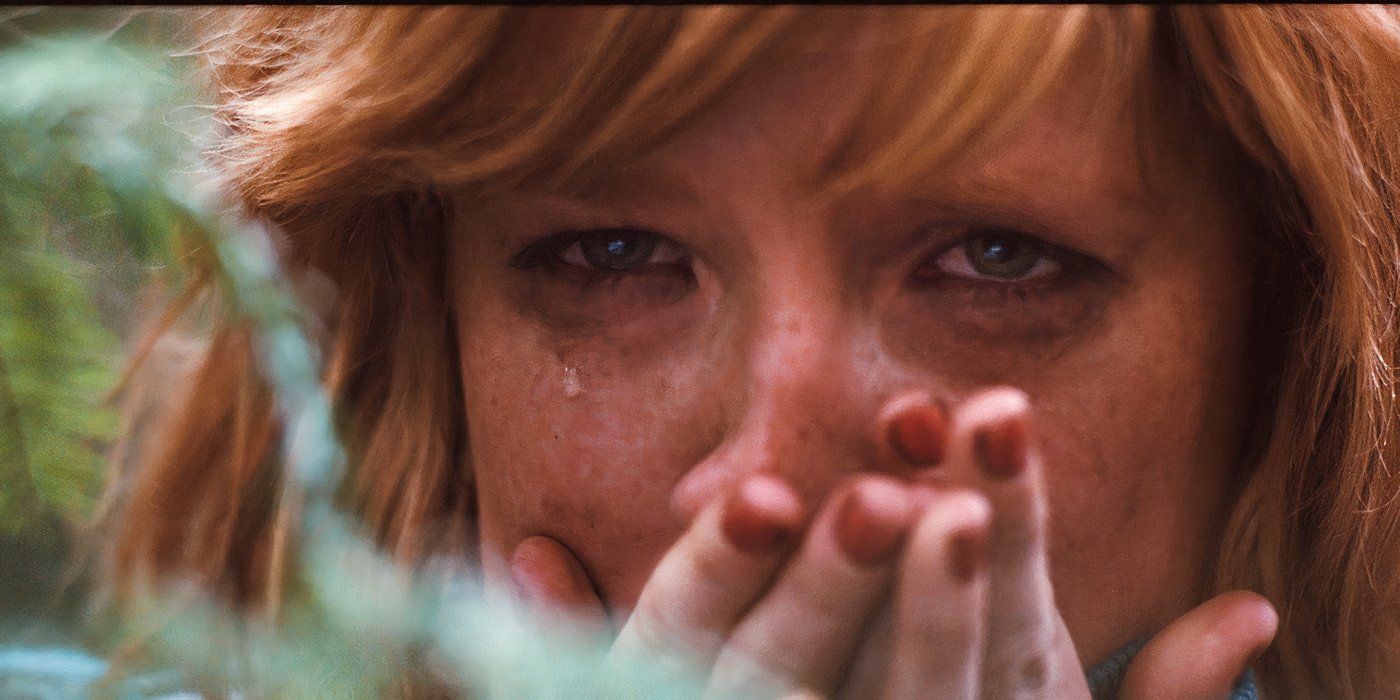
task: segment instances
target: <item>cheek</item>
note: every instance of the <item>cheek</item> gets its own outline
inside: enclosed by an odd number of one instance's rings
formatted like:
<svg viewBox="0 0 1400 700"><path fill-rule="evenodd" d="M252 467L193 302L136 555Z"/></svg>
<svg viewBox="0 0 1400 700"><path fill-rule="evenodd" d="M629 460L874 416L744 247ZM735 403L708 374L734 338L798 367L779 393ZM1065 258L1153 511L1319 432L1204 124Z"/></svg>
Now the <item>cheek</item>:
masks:
<svg viewBox="0 0 1400 700"><path fill-rule="evenodd" d="M1210 370L1193 363L1151 363L1148 357L1107 357L1074 373L1079 381L1067 378L1051 387L1044 381L1036 396L1036 427L1048 472L1050 497L1057 530L1056 544L1068 550L1092 550L1126 541L1138 547L1169 546L1172 540L1190 540L1195 529L1219 510L1225 483L1233 468L1239 430L1217 430L1215 426L1237 424L1233 416L1213 415L1217 409L1240 406L1238 392L1223 390L1209 379Z"/></svg>
<svg viewBox="0 0 1400 700"><path fill-rule="evenodd" d="M1104 600L1135 615L1152 615L1188 603L1206 576L1226 510L1246 424L1244 412L1248 390L1245 354L1245 290L1184 275L1147 284L1124 302L1100 337L1063 355L1052 366L1022 380L1036 400L1036 420L1046 466L1052 523L1051 556L1057 599L1072 627L1091 627L1105 617ZM1167 620L1141 619L1147 628Z"/></svg>
<svg viewBox="0 0 1400 700"><path fill-rule="evenodd" d="M516 333L478 339L465 358L473 474L477 485L483 561L489 572L500 569L520 540L537 533L555 537L577 555L610 605L628 607L661 554L680 535L681 523L669 510L670 492L685 470L711 447L703 435L714 393L696 358L669 348L611 344L602 339L562 344L540 341L525 349L519 339L531 337L523 328Z"/></svg>

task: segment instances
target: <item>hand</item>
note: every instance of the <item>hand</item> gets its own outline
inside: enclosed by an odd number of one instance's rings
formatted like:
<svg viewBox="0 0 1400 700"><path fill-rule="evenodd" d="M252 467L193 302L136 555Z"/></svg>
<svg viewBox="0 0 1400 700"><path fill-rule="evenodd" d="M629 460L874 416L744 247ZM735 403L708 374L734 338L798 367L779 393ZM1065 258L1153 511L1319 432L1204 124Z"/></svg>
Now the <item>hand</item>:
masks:
<svg viewBox="0 0 1400 700"><path fill-rule="evenodd" d="M786 485L771 477L751 477L721 502L706 508L654 572L614 649L615 659L636 657L711 668L708 695L783 695L798 692L830 696L854 666L843 693L895 697L1088 697L1082 667L1054 605L1045 552L1045 513L1039 461L1030 450L1026 400L1018 391L993 390L968 401L956 415L934 489L868 475L827 499L795 554L787 556L802 524L801 504ZM1141 652L1126 676L1122 692L1129 697L1224 697L1235 679L1272 638L1276 617L1266 601L1254 594L1235 592L1213 599L1170 625ZM530 538L517 551L517 576L537 599L602 615L582 568L560 544L545 538ZM941 453L943 426L929 420L921 433L917 422L892 435L904 454ZM861 634L895 582L892 626L863 641Z"/></svg>
<svg viewBox="0 0 1400 700"><path fill-rule="evenodd" d="M900 697L926 696L930 689L940 689L938 697L1088 697L1083 667L1054 603L1047 557L1047 521L1042 462L1031 447L1028 402L1020 391L1000 388L979 394L962 405L952 425L946 459L935 473L943 480L983 495L992 514L988 531L985 590L976 592L977 582L967 585L961 599L938 574L940 550L955 560L956 525L937 525L936 505L922 520L906 548L896 595L888 696ZM1277 629L1277 615L1265 598L1245 591L1234 591L1205 602L1160 631L1132 662L1119 692L1122 698L1225 698L1238 678L1269 645ZM974 660L961 677L940 665L960 655ZM927 603L931 599L958 601L966 606L947 613ZM943 629L944 638L920 639ZM953 637L949 630L960 630L964 643ZM923 433L936 434L940 428L930 425ZM961 685L945 686L951 678Z"/></svg>
<svg viewBox="0 0 1400 700"><path fill-rule="evenodd" d="M771 477L756 475L704 509L655 569L610 654L612 662L674 668L678 677L695 668L708 669L708 696L778 696L795 687L824 694L834 692L872 610L887 597L898 553L919 512L911 488L890 478L870 476L857 479L828 499L801 538L804 522L802 503L786 484ZM582 570L564 548L548 538L530 538L517 551L515 573L529 597L538 601L584 600L584 609L599 609L578 583Z"/></svg>

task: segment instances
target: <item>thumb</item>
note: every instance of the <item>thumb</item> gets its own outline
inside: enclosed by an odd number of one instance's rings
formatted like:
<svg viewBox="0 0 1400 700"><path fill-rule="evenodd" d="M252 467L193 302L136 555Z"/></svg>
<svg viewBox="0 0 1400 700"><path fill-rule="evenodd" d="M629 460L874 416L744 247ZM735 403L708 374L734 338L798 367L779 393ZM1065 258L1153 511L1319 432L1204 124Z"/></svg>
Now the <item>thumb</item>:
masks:
<svg viewBox="0 0 1400 700"><path fill-rule="evenodd" d="M1228 698L1236 681L1267 648L1274 638L1278 624L1278 613L1265 598L1256 593L1240 590L1222 594L1200 605L1174 621L1149 641L1129 666L1121 688L1121 697L1188 700Z"/></svg>
<svg viewBox="0 0 1400 700"><path fill-rule="evenodd" d="M545 536L532 536L520 543L513 554L510 567L512 580L517 594L527 606L547 619L565 618L588 629L605 629L608 625L607 613L587 573L574 554L556 540Z"/></svg>

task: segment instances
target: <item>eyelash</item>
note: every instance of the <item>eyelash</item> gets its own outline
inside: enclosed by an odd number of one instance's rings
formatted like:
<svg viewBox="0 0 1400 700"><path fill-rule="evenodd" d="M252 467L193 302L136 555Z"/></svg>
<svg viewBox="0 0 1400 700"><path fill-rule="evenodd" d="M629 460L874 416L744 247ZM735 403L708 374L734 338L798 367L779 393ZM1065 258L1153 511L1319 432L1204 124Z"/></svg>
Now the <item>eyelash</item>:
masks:
<svg viewBox="0 0 1400 700"><path fill-rule="evenodd" d="M1041 238L1015 230L996 227L978 227L970 230L956 241L922 258L912 274L914 279L923 282L951 281L959 283L1024 287L1048 284L1093 268L1099 264L1088 256L1047 242ZM974 249L979 247L984 255L998 248L1020 249L1035 258L1028 267L1016 276L998 276L977 271L982 261L975 259ZM939 262L961 263L967 274L952 273L936 267ZM950 255L957 256L948 261Z"/></svg>
<svg viewBox="0 0 1400 700"><path fill-rule="evenodd" d="M1014 230L995 227L973 228L953 243L923 257L911 275L914 280L925 283L949 282L1007 287L1038 287L1094 269L1102 269L1102 265L1089 256L1048 243L1041 238ZM690 256L680 245L664 235L639 228L612 227L604 228L560 231L528 246L510 259L509 266L522 270L544 270L555 273L578 275L594 278L621 277L669 265L680 266L689 264ZM668 248L672 249L671 259L663 262L645 262L633 268L611 269L589 263L581 247L579 256L584 264L564 260L561 256L590 237L607 236L642 238L652 247L648 252ZM972 249L980 242L985 253L996 247L1021 246L1037 258L1027 271L1049 267L1034 276L1002 277L977 273L978 261L972 259ZM959 255L963 267L973 274L955 274L938 268L938 264L950 255ZM996 241L999 246L987 242Z"/></svg>
<svg viewBox="0 0 1400 700"><path fill-rule="evenodd" d="M581 265L563 260L561 256L576 245L582 246L585 240L591 236L610 234L621 236L642 236L647 238L649 244L654 247L671 248L680 253L675 259L663 264L678 264L688 263L689 259L683 248L666 236L639 228L621 227L563 231L549 235L512 256L508 264L513 268L521 270L543 269L555 272L572 272L598 276L622 276L655 266L654 262L629 269L612 270L597 266Z"/></svg>

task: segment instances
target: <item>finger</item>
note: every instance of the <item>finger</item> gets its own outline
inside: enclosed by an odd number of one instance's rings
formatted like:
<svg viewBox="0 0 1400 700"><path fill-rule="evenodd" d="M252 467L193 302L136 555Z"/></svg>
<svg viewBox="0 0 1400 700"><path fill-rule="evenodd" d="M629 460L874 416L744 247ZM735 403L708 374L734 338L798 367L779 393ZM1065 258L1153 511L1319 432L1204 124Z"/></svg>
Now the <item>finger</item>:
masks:
<svg viewBox="0 0 1400 700"><path fill-rule="evenodd" d="M912 467L927 467L941 463L946 455L948 436L946 412L938 402L925 392L913 390L889 400L882 409L877 424L880 435L877 443L881 445L886 453L887 462Z"/></svg>
<svg viewBox="0 0 1400 700"><path fill-rule="evenodd" d="M895 622L892 595L878 603L875 610L867 621L861 633L856 652L840 683L836 696L843 698L883 697L889 684L889 678L895 640ZM901 564L897 561L893 586L897 584Z"/></svg>
<svg viewBox="0 0 1400 700"><path fill-rule="evenodd" d="M1133 660L1126 673L1120 693L1123 698L1159 698L1164 700L1215 699L1229 697L1237 680L1262 655L1274 638L1278 625L1278 615L1266 598L1248 591L1232 591L1213 598L1174 621L1154 637Z"/></svg>
<svg viewBox="0 0 1400 700"><path fill-rule="evenodd" d="M1041 462L1030 445L1029 402L1023 392L1009 388L987 390L967 401L959 411L952 432L949 465L952 480L973 485L986 496L992 511L988 549L990 583L987 626L987 644L982 677L982 695L993 698L1035 695L1062 697L1087 694L1087 686L1074 649L1056 609L1050 581L1046 545L1047 511Z"/></svg>
<svg viewBox="0 0 1400 700"><path fill-rule="evenodd" d="M776 478L760 475L747 478L729 496L707 506L654 570L610 653L611 662L632 663L639 659L680 672L691 664L705 664L715 656L735 622L769 584L788 546L800 533L804 517L801 501L789 486Z"/></svg>
<svg viewBox="0 0 1400 700"><path fill-rule="evenodd" d="M776 696L799 690L825 695L835 690L866 621L886 592L893 573L893 563L917 514L913 497L905 486L887 477L860 477L827 502L798 553L766 594L736 628L716 660L707 696Z"/></svg>
<svg viewBox="0 0 1400 700"><path fill-rule="evenodd" d="M529 608L549 618L565 617L576 623L592 629L605 629L608 623L606 611L588 575L576 557L558 541L544 536L531 536L518 545L512 557L510 571L516 593Z"/></svg>
<svg viewBox="0 0 1400 700"><path fill-rule="evenodd" d="M882 697L887 691L895 641L895 613L892 595L880 603L871 618L867 621L859 643L859 650L845 676L838 693L840 697ZM946 489L920 482L907 484L917 512L923 514ZM898 585L899 570L905 565L897 561L895 585ZM913 545L911 539L901 557L907 558L909 550Z"/></svg>
<svg viewBox="0 0 1400 700"><path fill-rule="evenodd" d="M987 591L986 550L991 509L984 497L972 491L952 491L938 494L922 516L908 543L895 586L895 637L886 696L890 698L977 698L979 693Z"/></svg>

